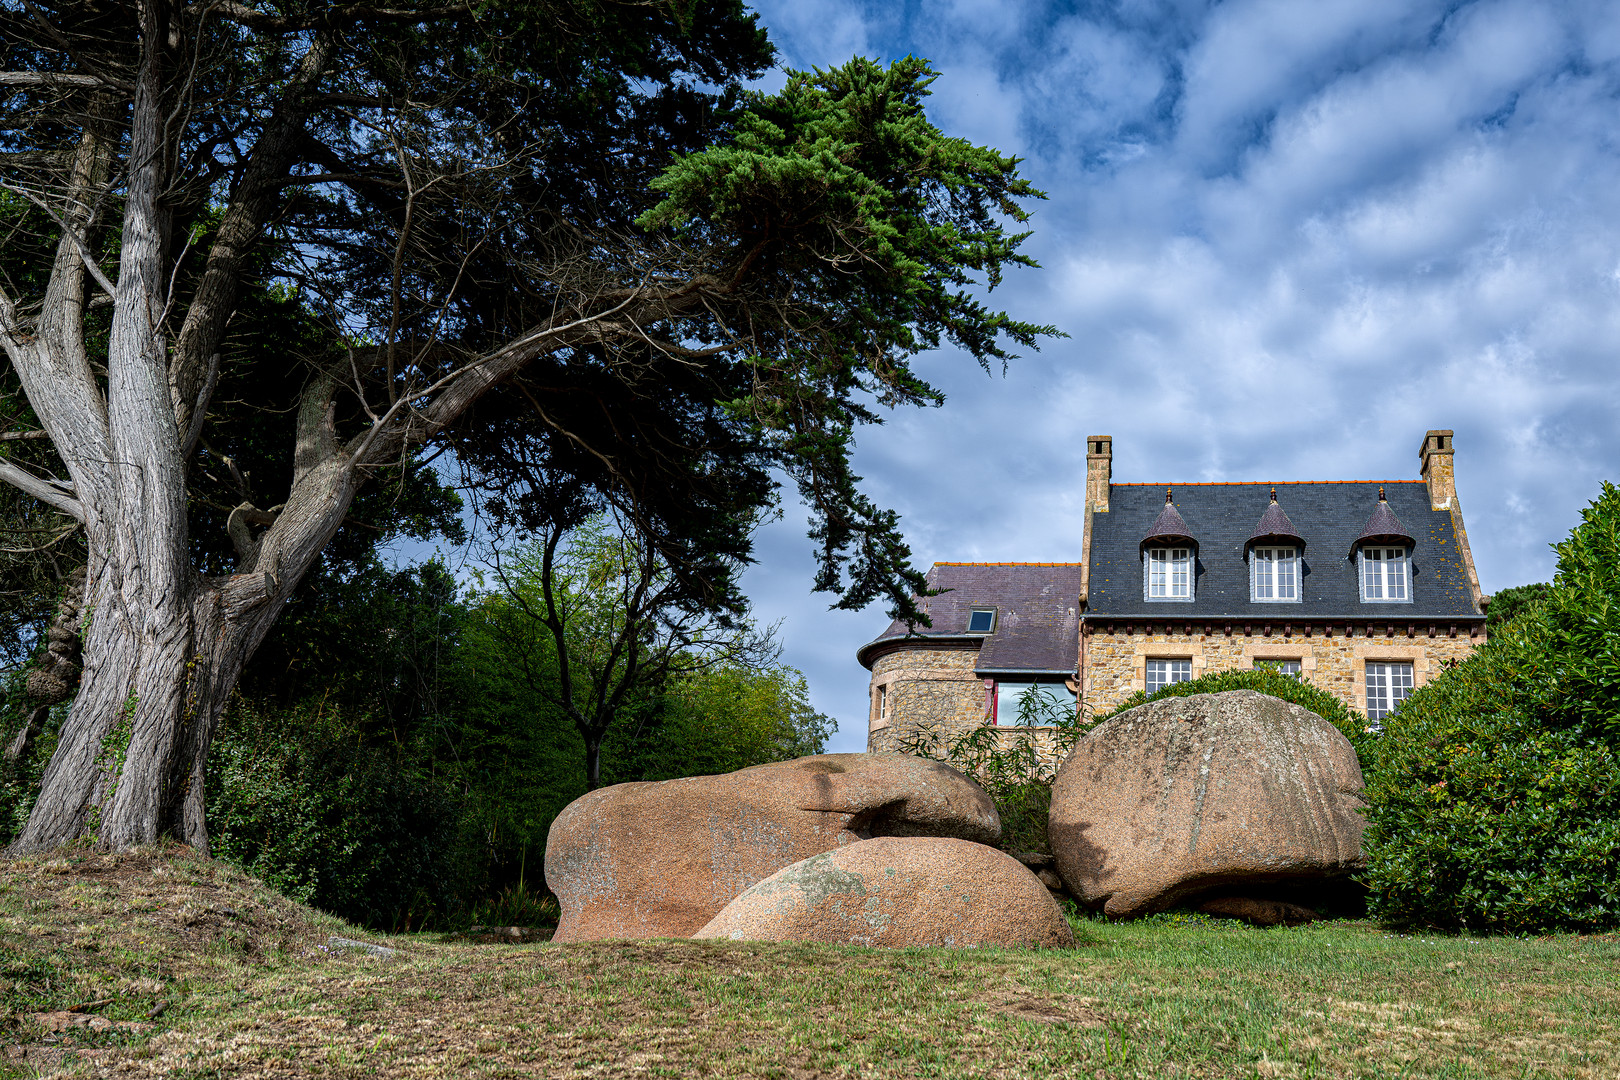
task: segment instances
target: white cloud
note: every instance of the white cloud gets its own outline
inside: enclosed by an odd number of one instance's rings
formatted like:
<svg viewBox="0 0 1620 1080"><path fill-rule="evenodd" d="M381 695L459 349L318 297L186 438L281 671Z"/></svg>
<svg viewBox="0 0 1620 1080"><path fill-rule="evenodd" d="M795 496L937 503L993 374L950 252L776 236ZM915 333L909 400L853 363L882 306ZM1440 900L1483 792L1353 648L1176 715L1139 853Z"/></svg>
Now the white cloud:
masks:
<svg viewBox="0 0 1620 1080"><path fill-rule="evenodd" d="M835 41L863 41L862 51L929 56L944 74L930 115L947 130L1029 155L1025 172L1052 197L1037 213L1031 248L1047 269L1014 274L997 298L1022 318L1056 323L1071 334L992 380L952 353L920 362L951 397L944 409L905 413L862 435L858 463L875 498L900 510L919 560L1077 558L1086 433L1113 433L1120 480L1415 478L1419 440L1430 426L1457 430L1459 492L1486 590L1549 577L1550 551L1620 463L1620 147L1620 10L1609 4L1505 0L1458 4L1404 0L1234 0L1220 5L1140 3L1062 11L959 0L912 8L844 3L765 4L765 20L795 63L834 61ZM863 746L866 679L852 652L884 627L880 612L827 614L804 590L810 571L799 522L784 521L762 538L766 560L748 576L766 615L783 618L789 658L804 665L819 703L843 720L842 748Z"/></svg>

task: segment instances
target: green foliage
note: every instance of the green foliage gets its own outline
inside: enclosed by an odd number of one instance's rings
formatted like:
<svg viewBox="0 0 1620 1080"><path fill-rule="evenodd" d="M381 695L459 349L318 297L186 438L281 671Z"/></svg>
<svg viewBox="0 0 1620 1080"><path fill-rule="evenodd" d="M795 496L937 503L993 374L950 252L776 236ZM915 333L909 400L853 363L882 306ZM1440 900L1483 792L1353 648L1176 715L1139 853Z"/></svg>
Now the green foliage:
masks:
<svg viewBox="0 0 1620 1080"><path fill-rule="evenodd" d="M1490 597L1487 621L1487 633L1493 634L1508 622L1530 608L1544 602L1552 592L1552 586L1547 583L1534 583L1500 590Z"/></svg>
<svg viewBox="0 0 1620 1080"><path fill-rule="evenodd" d="M475 906L469 920L469 924L487 926L555 927L560 917L560 908L556 898L534 884L521 878L517 883L500 890Z"/></svg>
<svg viewBox="0 0 1620 1080"><path fill-rule="evenodd" d="M657 714L638 737L609 746L609 757L621 759L611 773L649 780L727 773L753 765L822 753L837 723L811 706L807 679L795 669L773 665L762 669L730 664L690 672L672 680L659 697Z"/></svg>
<svg viewBox="0 0 1620 1080"><path fill-rule="evenodd" d="M1620 927L1620 656L1620 490L1607 483L1567 541L1557 546L1558 570L1551 587L1493 630L1486 644L1412 695L1385 725L1378 765L1369 775L1368 885L1372 912L1391 924L1512 933L1558 930L1601 931Z"/></svg>
<svg viewBox="0 0 1620 1080"><path fill-rule="evenodd" d="M1300 678L1267 666L1263 666L1250 670L1234 669L1214 672L1189 681L1171 684L1150 695L1138 691L1109 712L1096 716L1092 726L1145 703L1171 697L1246 689L1270 695L1300 706L1330 722L1351 741L1365 772L1377 754L1379 743L1376 732L1363 715L1345 706L1338 698Z"/></svg>
<svg viewBox="0 0 1620 1080"><path fill-rule="evenodd" d="M1009 851L1051 853L1048 831L1052 786L1058 766L1085 731L1085 725L1072 706L1062 706L1051 715L1040 701L1024 705L1034 694L1024 694L1021 703L1020 725L1011 728L983 725L954 736L923 724L909 729L900 738L898 748L903 752L948 763L977 781L995 801L1002 826L1001 848ZM1034 718L1038 713L1052 722L1043 732L1022 721ZM1041 747L1044 735L1048 747Z"/></svg>
<svg viewBox="0 0 1620 1080"><path fill-rule="evenodd" d="M393 929L409 929L456 920L481 885L481 844L469 830L464 801L444 779L427 773L408 754L365 744L342 715L305 706L283 711L262 711L240 700L234 704L210 752L208 804L214 850L287 895L364 925Z"/></svg>
<svg viewBox="0 0 1620 1080"><path fill-rule="evenodd" d="M813 515L812 537L819 546L816 590L840 592L838 606L857 610L882 595L895 614L927 624L913 597L925 584L913 568L893 512L881 510L859 493L849 460L854 428L879 418L868 403L938 405L944 397L911 369L910 357L949 342L976 358L985 369L1011 358L1001 339L1029 348L1055 328L1018 321L979 302L976 285L995 288L1008 265L1036 265L1018 250L1028 233L1007 228L1027 221L1024 201L1044 197L1017 175L1017 159L945 135L928 121L922 106L935 75L924 60L908 57L886 66L860 58L824 71L790 72L780 93L747 95L728 141L679 158L651 185L665 197L636 222L647 230L670 230L681 243L705 252L716 280L731 280L727 300L743 308L730 318L753 327L752 355L741 358L723 404L757 438L761 459L792 475ZM729 333L705 326L704 340L730 341Z"/></svg>

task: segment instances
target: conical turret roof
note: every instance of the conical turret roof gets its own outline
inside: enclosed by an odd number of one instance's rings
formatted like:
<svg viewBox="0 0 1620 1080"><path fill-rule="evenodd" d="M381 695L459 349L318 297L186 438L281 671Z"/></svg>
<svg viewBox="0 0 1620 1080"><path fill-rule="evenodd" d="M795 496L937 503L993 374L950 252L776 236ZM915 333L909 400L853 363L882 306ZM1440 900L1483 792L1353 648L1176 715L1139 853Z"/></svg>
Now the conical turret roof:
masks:
<svg viewBox="0 0 1620 1080"><path fill-rule="evenodd" d="M1380 486L1378 494L1378 501L1372 514L1363 530L1351 546L1352 555L1363 543L1370 542L1396 543L1411 547L1416 542L1389 507L1384 487Z"/></svg>
<svg viewBox="0 0 1620 1080"><path fill-rule="evenodd" d="M1197 540L1191 533L1190 529L1173 504L1173 489L1167 487L1164 507L1141 542L1141 547L1171 543L1183 543L1193 547L1197 547Z"/></svg>
<svg viewBox="0 0 1620 1080"><path fill-rule="evenodd" d="M1246 548L1260 541L1273 541L1291 543L1299 547L1305 546L1305 541L1297 532L1289 519L1277 502L1275 485L1270 490L1270 503L1268 507L1246 543Z"/></svg>

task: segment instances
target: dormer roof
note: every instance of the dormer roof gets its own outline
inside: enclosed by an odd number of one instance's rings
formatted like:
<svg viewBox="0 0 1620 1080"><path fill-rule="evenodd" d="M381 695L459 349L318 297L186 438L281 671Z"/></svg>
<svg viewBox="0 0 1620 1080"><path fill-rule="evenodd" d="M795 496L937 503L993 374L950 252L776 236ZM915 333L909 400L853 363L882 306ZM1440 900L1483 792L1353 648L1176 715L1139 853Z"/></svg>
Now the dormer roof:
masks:
<svg viewBox="0 0 1620 1080"><path fill-rule="evenodd" d="M1175 507L1173 501L1173 489L1167 487L1164 506L1140 544L1143 549L1152 546L1176 544L1185 545L1196 548L1197 543L1188 526Z"/></svg>
<svg viewBox="0 0 1620 1080"><path fill-rule="evenodd" d="M1378 490L1378 500L1374 510L1366 525L1351 546L1352 556L1361 545L1368 542L1387 543L1410 547L1416 542L1389 507L1384 487L1380 486Z"/></svg>
<svg viewBox="0 0 1620 1080"><path fill-rule="evenodd" d="M1270 491L1270 503L1245 545L1245 552L1256 543L1264 542L1289 544L1301 548L1305 547L1305 539L1298 534L1290 520L1277 501L1276 486L1271 486Z"/></svg>

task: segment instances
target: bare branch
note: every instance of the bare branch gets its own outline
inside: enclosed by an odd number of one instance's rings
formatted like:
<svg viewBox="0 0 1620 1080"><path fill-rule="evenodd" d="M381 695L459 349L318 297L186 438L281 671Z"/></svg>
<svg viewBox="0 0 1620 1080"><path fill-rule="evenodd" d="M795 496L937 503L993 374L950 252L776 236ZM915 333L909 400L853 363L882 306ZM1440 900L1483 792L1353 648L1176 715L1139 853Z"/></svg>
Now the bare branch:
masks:
<svg viewBox="0 0 1620 1080"><path fill-rule="evenodd" d="M66 74L45 72L12 71L14 72L0 72L0 86L24 87L43 86L93 89L105 87L123 89L128 89L127 85L117 83L95 76Z"/></svg>
<svg viewBox="0 0 1620 1080"><path fill-rule="evenodd" d="M29 431L7 432L0 433L0 441L27 440L47 439L50 437L48 432L41 430L31 430Z"/></svg>
<svg viewBox="0 0 1620 1080"><path fill-rule="evenodd" d="M397 9L358 5L334 8L314 15L294 18L266 14L234 0L206 6L215 13L229 20L254 29L282 32L292 32L345 25L363 19L422 22L445 16L470 13L471 7L464 4L422 9ZM203 6L193 5L184 9L184 14L195 15L205 12Z"/></svg>
<svg viewBox="0 0 1620 1080"><path fill-rule="evenodd" d="M81 235L50 205L23 187L7 182L0 181L0 186L21 195L48 213L67 236L71 238L86 269L104 291L110 296L115 294L117 288L107 277L93 257Z"/></svg>
<svg viewBox="0 0 1620 1080"><path fill-rule="evenodd" d="M46 504L72 517L82 525L85 521L85 511L79 500L68 495L52 484L35 476L9 460L0 458L0 480L5 482Z"/></svg>

